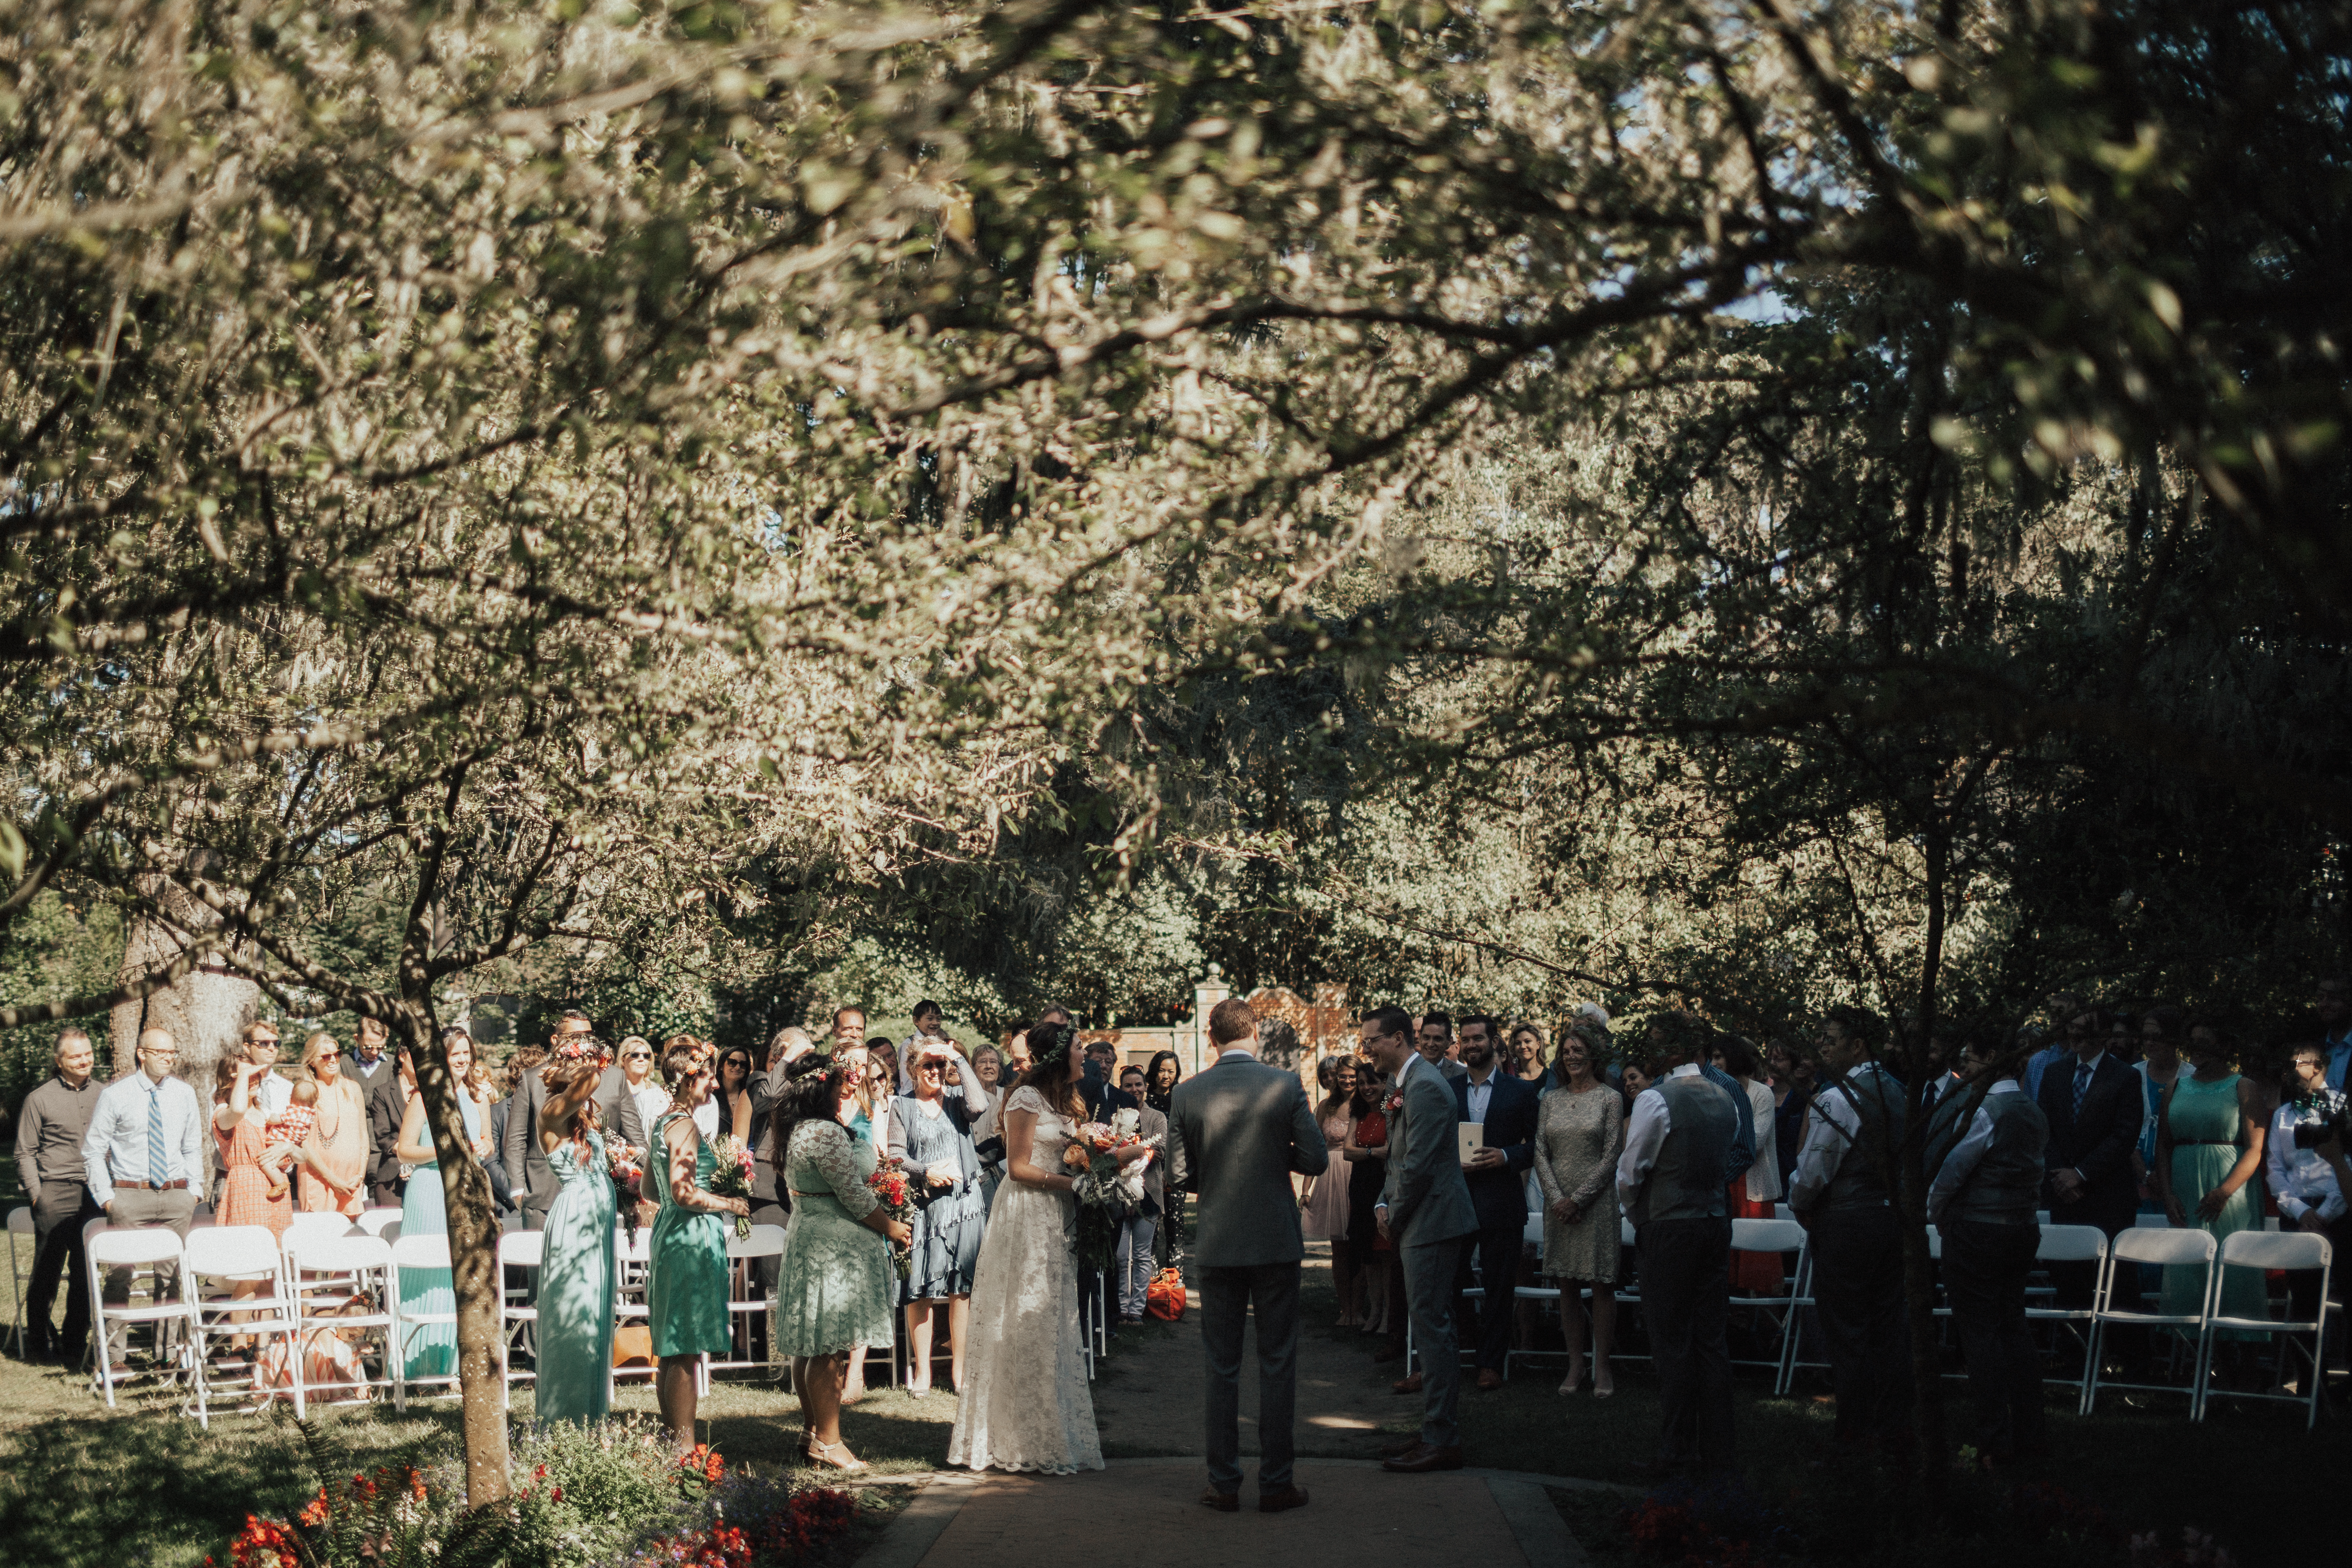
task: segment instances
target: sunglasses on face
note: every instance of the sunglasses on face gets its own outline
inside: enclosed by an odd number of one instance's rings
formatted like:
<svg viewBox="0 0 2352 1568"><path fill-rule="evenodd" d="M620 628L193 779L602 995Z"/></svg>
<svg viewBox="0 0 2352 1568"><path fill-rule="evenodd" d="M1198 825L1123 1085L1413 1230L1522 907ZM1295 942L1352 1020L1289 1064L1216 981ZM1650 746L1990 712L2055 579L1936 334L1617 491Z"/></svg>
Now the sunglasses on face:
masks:
<svg viewBox="0 0 2352 1568"><path fill-rule="evenodd" d="M644 1052L630 1052L625 1055L624 1059L636 1061L649 1061L651 1058L649 1053Z"/></svg>

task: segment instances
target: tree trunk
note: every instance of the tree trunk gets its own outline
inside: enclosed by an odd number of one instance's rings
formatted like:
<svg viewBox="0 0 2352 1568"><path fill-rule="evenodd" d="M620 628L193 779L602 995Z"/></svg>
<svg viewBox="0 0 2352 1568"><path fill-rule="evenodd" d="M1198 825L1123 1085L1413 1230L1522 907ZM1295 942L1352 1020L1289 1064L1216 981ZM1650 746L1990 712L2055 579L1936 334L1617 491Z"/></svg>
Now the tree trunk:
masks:
<svg viewBox="0 0 2352 1568"><path fill-rule="evenodd" d="M183 975L175 984L140 1001L120 1004L110 1013L109 1030L115 1077L134 1070L136 1040L142 1029L157 1026L172 1033L180 1051L176 1072L197 1089L200 1100L209 1103L215 1065L258 1010L259 987L241 975L201 970ZM134 916L128 934L120 979L125 983L147 974L178 956L183 947L160 921ZM153 895L188 905L171 913L185 925L201 924L209 915L169 886L159 886Z"/></svg>
<svg viewBox="0 0 2352 1568"><path fill-rule="evenodd" d="M467 1460L468 1507L478 1508L505 1500L510 1489L504 1390L504 1339L497 1247L499 1234L487 1173L467 1141L458 1096L433 1016L429 985L415 969L404 963L398 1026L412 1053L444 1181L446 1226L456 1301L458 1373Z"/></svg>
<svg viewBox="0 0 2352 1568"><path fill-rule="evenodd" d="M1934 1315L1935 1271L1927 1239L1927 1116L1920 1110L1930 1068L1931 1044L1937 1026L1937 992L1945 928L1944 904L1949 845L1940 827L1926 835L1927 917L1916 1034L1906 1048L1910 1114L1900 1150L1896 1198L1902 1221L1906 1307L1910 1330L1917 1468L1930 1510L1941 1510L1948 1469L1947 1434Z"/></svg>

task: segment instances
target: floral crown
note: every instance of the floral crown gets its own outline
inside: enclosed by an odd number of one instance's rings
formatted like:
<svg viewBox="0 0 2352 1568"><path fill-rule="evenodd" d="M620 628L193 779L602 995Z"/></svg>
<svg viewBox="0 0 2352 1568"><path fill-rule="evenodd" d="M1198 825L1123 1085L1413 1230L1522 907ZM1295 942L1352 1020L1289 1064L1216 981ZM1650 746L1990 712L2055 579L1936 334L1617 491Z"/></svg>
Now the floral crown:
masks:
<svg viewBox="0 0 2352 1568"><path fill-rule="evenodd" d="M551 1059L559 1062L601 1062L604 1053L603 1047L592 1035L575 1034L565 1037L551 1053Z"/></svg>
<svg viewBox="0 0 2352 1568"><path fill-rule="evenodd" d="M1075 1024L1064 1023L1049 1023L1032 1029L1028 1034L1032 1051L1031 1060L1034 1068L1042 1068L1066 1061L1076 1037ZM1051 1042L1041 1048L1039 1042L1040 1034L1052 1034Z"/></svg>

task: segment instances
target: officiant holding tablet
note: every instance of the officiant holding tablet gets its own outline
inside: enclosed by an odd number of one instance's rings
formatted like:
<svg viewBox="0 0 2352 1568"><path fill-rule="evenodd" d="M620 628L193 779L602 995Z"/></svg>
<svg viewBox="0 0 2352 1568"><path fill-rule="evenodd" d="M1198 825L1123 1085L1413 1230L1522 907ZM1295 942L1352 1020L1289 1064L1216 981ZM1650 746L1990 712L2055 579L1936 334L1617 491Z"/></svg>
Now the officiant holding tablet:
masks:
<svg viewBox="0 0 2352 1568"><path fill-rule="evenodd" d="M1462 1061L1468 1071L1450 1083L1457 1103L1465 1177L1476 1214L1476 1277L1471 1272L1472 1247L1465 1246L1456 1279L1454 1314L1464 1342L1474 1349L1478 1389L1499 1389L1510 1339L1527 1217L1526 1176L1532 1164L1539 1100L1538 1087L1502 1068L1500 1025L1489 1016L1471 1015L1458 1024ZM1484 1284L1483 1314L1474 1317L1460 1292Z"/></svg>

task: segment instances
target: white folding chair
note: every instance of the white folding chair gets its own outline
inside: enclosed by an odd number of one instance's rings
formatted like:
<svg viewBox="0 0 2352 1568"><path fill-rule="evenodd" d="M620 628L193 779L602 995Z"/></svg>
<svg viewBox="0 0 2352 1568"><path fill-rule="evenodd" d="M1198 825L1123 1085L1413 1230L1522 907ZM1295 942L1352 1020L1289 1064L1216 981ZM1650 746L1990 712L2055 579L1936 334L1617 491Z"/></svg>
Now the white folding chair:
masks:
<svg viewBox="0 0 2352 1568"><path fill-rule="evenodd" d="M1812 1294L1814 1266L1810 1250L1810 1237L1806 1234L1790 1277L1790 1295L1785 1299L1788 1317L1782 1338L1781 1358L1774 1390L1776 1397L1785 1397L1793 1385L1795 1375L1801 1368L1826 1367L1826 1363L1801 1360L1804 1313L1818 1305Z"/></svg>
<svg viewBox="0 0 2352 1568"><path fill-rule="evenodd" d="M153 1328L159 1361L163 1359L174 1324L184 1328L190 1318L187 1273L181 1266L185 1248L179 1236L168 1227L111 1228L103 1217L89 1220L85 1227L86 1262L93 1319L91 1347L96 1362L95 1384L110 1409L115 1404L111 1348L112 1325L121 1325L125 1334L142 1323ZM150 1305L106 1304L103 1293L104 1273L110 1268L131 1269L131 1288L135 1290L141 1272L150 1276ZM174 1300L163 1300L162 1277L167 1270L173 1275Z"/></svg>
<svg viewBox="0 0 2352 1568"><path fill-rule="evenodd" d="M457 1392L457 1377L454 1365L450 1373L411 1377L405 1365L413 1341L423 1328L446 1324L454 1331L457 1321L454 1300L449 1311L435 1311L402 1303L399 1280L403 1271L448 1271L451 1268L446 1235L402 1236L390 1243L392 1261L390 1347L387 1355L396 1409L404 1411L410 1385L443 1384L448 1393Z"/></svg>
<svg viewBox="0 0 2352 1568"><path fill-rule="evenodd" d="M404 1210L398 1207L373 1207L362 1211L353 1223L360 1232L389 1241L396 1233Z"/></svg>
<svg viewBox="0 0 2352 1568"><path fill-rule="evenodd" d="M1624 1314L1627 1310L1639 1311L1642 1304L1638 1269L1632 1283L1620 1283L1613 1293L1621 1311L1618 1322L1618 1341L1621 1347L1623 1343L1629 1325ZM1638 1260L1637 1232L1631 1219L1621 1215L1621 1258L1622 1249L1634 1249ZM1620 1348L1612 1351L1612 1362L1622 1360L1646 1361L1654 1359L1646 1353L1630 1352Z"/></svg>
<svg viewBox="0 0 2352 1568"><path fill-rule="evenodd" d="M727 1231L727 1248L730 1265L730 1359L705 1362L705 1373L758 1368L765 1373L767 1362L751 1360L751 1322L766 1318L767 1301L756 1284L756 1259L781 1256L784 1244L784 1226L755 1223L749 1237L738 1238L730 1224ZM740 1360L730 1352L740 1351Z"/></svg>
<svg viewBox="0 0 2352 1568"><path fill-rule="evenodd" d="M1523 1243L1538 1247L1537 1277L1543 1277L1541 1248L1543 1242L1544 1215L1538 1202L1532 1206L1523 1234ZM1560 1288L1531 1284L1522 1280L1515 1289L1515 1300L1542 1302L1559 1302L1563 1294ZM1509 1380L1512 1361L1553 1353L1542 1351L1521 1351L1507 1347L1503 1373L1505 1379Z"/></svg>
<svg viewBox="0 0 2352 1568"><path fill-rule="evenodd" d="M511 1388L518 1380L536 1380L536 1370L517 1370L513 1351L518 1334L538 1321L539 1312L526 1290L505 1287L509 1268L540 1269L543 1262L544 1232L541 1230L512 1230L500 1235L498 1248L501 1289L501 1357L504 1367L501 1395L506 1407L511 1409Z"/></svg>
<svg viewBox="0 0 2352 1568"><path fill-rule="evenodd" d="M2305 1232L2248 1231L2236 1232L2222 1239L2211 1289L2206 1334L2197 1369L2193 1419L2202 1420L2207 1401L2212 1396L2306 1404L2306 1430L2315 1426L2325 1376L2325 1334L2329 1305L2327 1283L2332 1266L2332 1247L2326 1236ZM2281 1379L2284 1378L2289 1348L2304 1350L2308 1365L2307 1394L2211 1388L2210 1378L2213 1344L2218 1334L2228 1331L2286 1337L2280 1352ZM2222 1314L2223 1280L2231 1267L2259 1270L2318 1271L2318 1306L2315 1321L2257 1319ZM2311 1334L2308 1350L2297 1342L2297 1335Z"/></svg>
<svg viewBox="0 0 2352 1568"><path fill-rule="evenodd" d="M393 1305L397 1291L391 1244L363 1234L299 1240L289 1237L286 1255L304 1357L306 1395L350 1389L354 1402L369 1400L373 1387L392 1383ZM359 1383L308 1382L308 1347L318 1331L340 1333L352 1329L372 1330L383 1351L384 1375L380 1381L368 1379L362 1358Z"/></svg>
<svg viewBox="0 0 2352 1568"><path fill-rule="evenodd" d="M639 1226L633 1239L625 1227L615 1227L615 1329L649 1321L649 1312L646 1296L650 1254L650 1226ZM658 1368L651 1363L641 1367L614 1367L609 1378L614 1384L623 1376L652 1379Z"/></svg>
<svg viewBox="0 0 2352 1568"><path fill-rule="evenodd" d="M306 1240L334 1238L352 1234L354 1228L352 1221L341 1214L330 1212L302 1212L293 1215L281 1239L281 1247L289 1247L299 1238Z"/></svg>
<svg viewBox="0 0 2352 1568"><path fill-rule="evenodd" d="M2103 1274L2108 1249L2105 1234L2094 1226L2042 1225L2036 1256L2036 1264L2090 1262ZM2056 1322L2075 1338L2084 1350L2083 1369L2078 1379L2047 1378L2045 1382L2074 1383L2077 1389L2077 1414L2087 1412L2093 1358L2090 1346L2095 1307L2028 1306L2024 1314L2029 1322Z"/></svg>
<svg viewBox="0 0 2352 1568"><path fill-rule="evenodd" d="M2196 1410L2197 1388L2194 1375L2187 1387L2158 1384L2123 1384L2104 1379L2099 1364L2105 1331L2110 1323L2194 1331L2198 1354L2201 1358L2212 1305L2217 1246L2213 1236L2202 1230L2135 1226L2117 1233L2102 1270L2095 1294L2087 1360L2091 1366L2082 1408L2085 1415L2095 1411L2096 1396L2103 1387L2186 1394ZM2114 1305L2116 1280L2126 1266L2141 1264L2201 1268L2207 1275L2193 1314L2122 1309ZM2138 1304L2137 1268L2127 1299Z"/></svg>
<svg viewBox="0 0 2352 1568"><path fill-rule="evenodd" d="M1735 1253L1769 1254L1777 1257L1795 1253L1802 1259L1807 1251L1808 1235L1794 1220L1733 1217L1730 1248ZM1769 1366L1777 1375L1787 1358L1786 1343L1794 1332L1796 1315L1788 1295L1733 1295L1726 1302L1730 1310L1763 1311L1767 1316L1779 1314L1780 1334L1769 1361L1733 1361L1734 1365Z"/></svg>
<svg viewBox="0 0 2352 1568"><path fill-rule="evenodd" d="M208 1336L283 1340L296 1416L307 1415L296 1300L289 1286L284 1256L276 1235L267 1226L217 1226L190 1233L183 1254L183 1289L186 1296L192 1347L193 1404L200 1426L208 1428L211 1383L206 1344ZM208 1280L231 1287L250 1284L261 1287L253 1294L241 1296L227 1289L214 1294L205 1288ZM249 1362L236 1364L258 1367L264 1363L258 1349ZM250 1378L242 1386L243 1392L262 1392Z"/></svg>
<svg viewBox="0 0 2352 1568"><path fill-rule="evenodd" d="M29 1207L17 1207L9 1212L6 1224L9 1268L18 1357L22 1358L26 1352L27 1326L29 1315L25 1296L26 1284L20 1278L16 1256L16 1236L37 1236L33 1212ZM46 1313L51 1303L44 1302L39 1304Z"/></svg>

